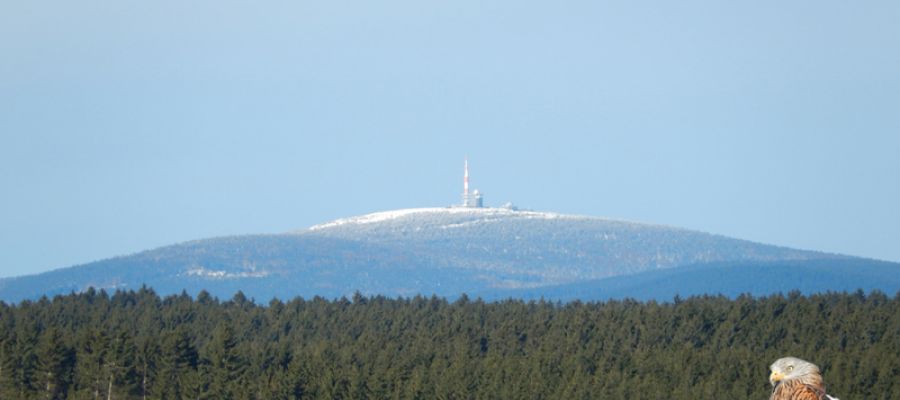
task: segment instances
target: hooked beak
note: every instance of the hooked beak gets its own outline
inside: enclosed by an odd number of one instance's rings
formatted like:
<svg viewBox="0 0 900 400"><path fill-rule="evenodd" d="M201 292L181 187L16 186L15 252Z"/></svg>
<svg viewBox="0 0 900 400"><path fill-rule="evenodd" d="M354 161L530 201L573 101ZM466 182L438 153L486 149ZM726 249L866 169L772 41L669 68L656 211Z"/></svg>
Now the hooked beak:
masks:
<svg viewBox="0 0 900 400"><path fill-rule="evenodd" d="M773 371L770 375L769 380L772 386L776 386L784 377L785 376L781 373L776 371Z"/></svg>

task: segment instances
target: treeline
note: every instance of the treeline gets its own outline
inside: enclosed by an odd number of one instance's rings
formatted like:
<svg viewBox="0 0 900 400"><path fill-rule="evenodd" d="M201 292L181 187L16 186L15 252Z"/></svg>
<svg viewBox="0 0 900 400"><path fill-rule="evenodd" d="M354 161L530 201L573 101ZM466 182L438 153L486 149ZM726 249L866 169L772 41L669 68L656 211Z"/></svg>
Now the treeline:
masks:
<svg viewBox="0 0 900 400"><path fill-rule="evenodd" d="M760 298L697 297L666 303L626 301L560 303L509 301L488 303L463 297L453 302L433 297L394 299L356 295L351 299L274 300L262 307L240 294L221 302L205 293L161 298L150 289L112 293L93 291L12 305L0 303L0 399L637 399L767 399L769 392L767 365L779 357L793 354L821 366L829 392L845 399L900 399L900 293L891 298L881 292L802 296L796 293Z"/></svg>

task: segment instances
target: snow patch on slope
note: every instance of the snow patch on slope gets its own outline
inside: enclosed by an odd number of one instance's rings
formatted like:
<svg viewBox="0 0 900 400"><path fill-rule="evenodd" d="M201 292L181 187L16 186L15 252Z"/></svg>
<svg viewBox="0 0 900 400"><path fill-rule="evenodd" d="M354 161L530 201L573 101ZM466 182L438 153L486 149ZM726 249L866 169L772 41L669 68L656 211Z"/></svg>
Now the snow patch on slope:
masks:
<svg viewBox="0 0 900 400"><path fill-rule="evenodd" d="M202 266L195 266L195 267L187 270L180 276L190 276L211 279L229 279L252 278L265 278L271 274L267 271L253 271L231 272L223 270L216 270L208 269Z"/></svg>
<svg viewBox="0 0 900 400"><path fill-rule="evenodd" d="M344 218L310 227L308 231L315 231L345 225L362 225L401 219L422 214L430 214L463 216L482 217L479 219L458 223L445 225L444 228L458 227L483 222L490 222L499 221L503 218L546 219L579 219L588 217L567 215L548 212L522 211L505 208L476 208L450 207L440 208L435 207L431 208L417 208L378 212L354 217Z"/></svg>

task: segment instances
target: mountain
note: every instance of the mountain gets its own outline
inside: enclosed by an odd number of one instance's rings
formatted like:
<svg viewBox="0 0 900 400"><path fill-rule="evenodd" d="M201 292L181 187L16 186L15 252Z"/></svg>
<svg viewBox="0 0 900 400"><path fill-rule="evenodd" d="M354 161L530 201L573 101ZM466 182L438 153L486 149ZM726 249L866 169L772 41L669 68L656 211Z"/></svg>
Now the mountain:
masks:
<svg viewBox="0 0 900 400"><path fill-rule="evenodd" d="M751 292L758 295L798 288L808 292L851 289L894 291L900 288L900 264L773 246L678 228L591 217L500 208L417 208L376 213L334 221L285 234L224 237L188 242L35 275L0 280L0 300L15 301L94 288L135 289L147 284L161 294L207 291L225 299L239 290L256 299L350 295L355 292L393 296L436 295L454 297L464 293L492 298L514 297L571 299L574 292L581 299L637 297L668 299L674 294ZM804 272L800 280L783 278L786 273Z"/></svg>

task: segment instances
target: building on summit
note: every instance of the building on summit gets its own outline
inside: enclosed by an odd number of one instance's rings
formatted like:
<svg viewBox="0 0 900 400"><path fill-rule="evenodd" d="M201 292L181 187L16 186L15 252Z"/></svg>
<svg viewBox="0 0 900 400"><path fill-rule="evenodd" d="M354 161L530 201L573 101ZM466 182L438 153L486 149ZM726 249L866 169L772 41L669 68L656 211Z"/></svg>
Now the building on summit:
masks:
<svg viewBox="0 0 900 400"><path fill-rule="evenodd" d="M483 203L482 194L476 189L470 193L469 188L469 175L468 162L467 157L465 161L464 172L464 191L462 197L462 207L471 208L483 208Z"/></svg>

